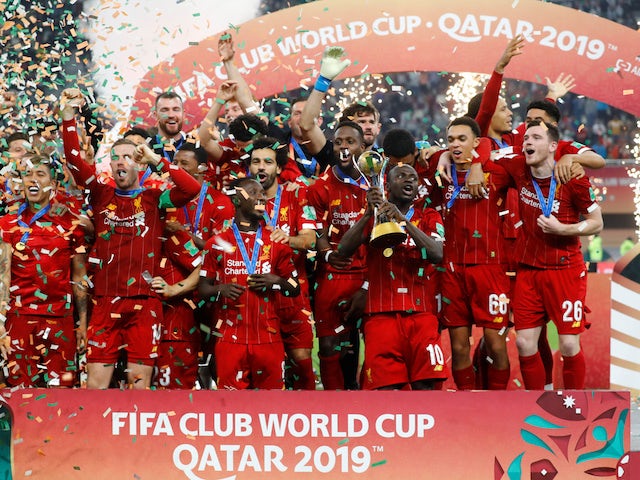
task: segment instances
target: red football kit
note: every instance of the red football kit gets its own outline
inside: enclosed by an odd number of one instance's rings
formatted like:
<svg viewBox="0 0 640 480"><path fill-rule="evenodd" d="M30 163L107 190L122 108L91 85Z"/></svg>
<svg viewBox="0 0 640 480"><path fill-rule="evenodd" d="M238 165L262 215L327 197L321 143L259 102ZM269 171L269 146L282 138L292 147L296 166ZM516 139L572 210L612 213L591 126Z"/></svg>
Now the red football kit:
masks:
<svg viewBox="0 0 640 480"><path fill-rule="evenodd" d="M416 381L446 379L448 375L441 345L437 318L434 314L433 298L428 283L432 281L429 274L432 269L432 264L424 249L418 249L409 235L404 243L392 248L392 254L388 251L367 246L367 258L369 286L363 331L365 342L365 356L362 381L364 389L374 389L391 385L411 383ZM411 208L406 216L414 225L428 235L442 240L444 231L439 214L431 208L415 209ZM368 239L373 225L371 221L363 236Z"/></svg>
<svg viewBox="0 0 640 480"><path fill-rule="evenodd" d="M308 190L308 202L315 210L317 218L317 229L319 230L326 226L330 249L337 251L337 247L344 233L362 217L366 200L366 185L360 185L355 180L343 176L338 167L334 167L314 183ZM360 287L365 279L366 269L366 247L363 245L354 253L350 267L343 270L335 268L325 261L319 261L317 266L314 316L316 324L316 332L318 337L337 335L336 329L349 328L343 325L344 312L342 306Z"/></svg>
<svg viewBox="0 0 640 480"><path fill-rule="evenodd" d="M74 177L89 189L96 235L94 249L88 261L96 267L94 279L94 293L96 301L87 335L89 362L115 363L119 352L118 347L124 343L128 345L129 361L153 365L156 356L162 313L159 300L150 287L149 279L157 275L161 256L164 225L161 209L183 207L198 193L201 186L188 173L162 159L159 167L169 174L175 186L168 190L142 189L134 191L123 191L97 181L95 167L84 162L79 155L80 149L74 120L63 121L63 138L66 158L73 169ZM118 305L123 299L132 299L134 309L130 310ZM126 340L129 330L133 339Z"/></svg>
<svg viewBox="0 0 640 480"><path fill-rule="evenodd" d="M234 207L229 197L214 188L207 182L203 182L198 195L191 200L188 204L180 208L167 210L167 221L177 221L186 227L189 232L201 238L206 242L212 236L229 227L235 214Z"/></svg>
<svg viewBox="0 0 640 480"><path fill-rule="evenodd" d="M41 386L73 386L76 378L75 370L76 337L74 321L71 276L71 257L85 249L84 234L77 219L69 212L56 216L50 216L48 206L34 214L26 205L15 203L0 220L0 234L6 248L13 248L11 263L10 309L7 313L5 326L14 350L8 370L7 380L10 385Z"/></svg>
<svg viewBox="0 0 640 480"><path fill-rule="evenodd" d="M275 310L275 296L281 294L277 291L257 292L247 288L236 301L222 296L217 300L215 325L220 335L215 348L218 373L218 387L235 389L252 388L283 389L283 370L284 352L280 331L280 323ZM271 242L267 230L262 228L257 232L238 232L247 255L255 265L247 264L232 228L210 238L205 247L201 276L215 279L215 283L226 284L234 283L247 286L247 275L273 273L283 278L297 279L297 272L293 263L291 249L286 245Z"/></svg>
<svg viewBox="0 0 640 480"><path fill-rule="evenodd" d="M510 281L507 275L508 249L498 219L505 214L505 199L510 178L504 169L488 161L484 165L489 198L475 199L470 195L465 185L466 172L453 170L455 182L444 187L443 215L446 237L444 248L444 262L445 271L442 276L442 324L447 327L474 325L498 330L508 325L508 310ZM489 157L490 141L484 137L476 150L480 156Z"/></svg>

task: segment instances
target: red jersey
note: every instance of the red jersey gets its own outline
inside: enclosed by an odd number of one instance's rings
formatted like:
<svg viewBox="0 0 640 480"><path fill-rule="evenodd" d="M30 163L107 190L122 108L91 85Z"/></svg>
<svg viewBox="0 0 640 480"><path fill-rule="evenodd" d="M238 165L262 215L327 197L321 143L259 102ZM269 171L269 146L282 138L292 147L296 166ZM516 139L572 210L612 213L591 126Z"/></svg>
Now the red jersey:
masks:
<svg viewBox="0 0 640 480"><path fill-rule="evenodd" d="M204 182L201 187L198 195L194 198L185 206L167 211L167 220L174 220L187 227L188 231L203 239L205 242L214 235L229 227L235 215L235 210L230 198L224 194L212 187L208 182Z"/></svg>
<svg viewBox="0 0 640 480"><path fill-rule="evenodd" d="M444 190L443 215L446 238L444 246L444 261L448 263L472 265L477 264L496 264L507 263L506 248L501 223L497 219L506 214L506 195L510 178L503 168L497 166L490 161L483 165L489 198L476 199L472 197L465 186L466 172L457 170L457 179L460 190L452 201L456 188L454 184L447 184ZM447 208L448 202L452 207Z"/></svg>
<svg viewBox="0 0 640 480"><path fill-rule="evenodd" d="M77 219L69 212L59 216L51 216L47 213L34 220L34 213L28 208L7 214L0 218L0 234L3 242L14 247L11 262L11 310L14 314L56 316L66 316L72 308L71 259L76 253L76 249L84 247L84 234ZM23 235L31 229L26 241Z"/></svg>
<svg viewBox="0 0 640 480"><path fill-rule="evenodd" d="M216 328L221 332L221 340L232 343L247 344L260 344L281 342L280 323L275 311L275 296L282 294L274 290L267 292L256 292L247 288L236 301L221 296L216 303ZM241 252L237 245L233 230L230 228L209 240L205 246L201 276L215 279L216 283L224 284L235 283L239 285L247 286L248 269ZM256 241L257 232L239 232L248 255L251 259L255 248L259 249L255 270L256 274L273 273L283 278L298 277L293 262L291 249L286 245L271 242L267 231L263 227L260 242Z"/></svg>
<svg viewBox="0 0 640 480"><path fill-rule="evenodd" d="M534 186L531 171L526 165L524 157L519 156L504 162L499 162L510 174L518 192L520 215L522 219L516 246L516 260L520 263L536 268L559 269L579 266L584 264L579 236L562 236L545 234L537 224L537 219L542 213L541 202ZM561 223L570 224L580 222L580 214L591 212L598 207L587 176L556 186L551 212ZM549 200L551 177L543 179L536 179L545 201Z"/></svg>
<svg viewBox="0 0 640 480"><path fill-rule="evenodd" d="M155 296L143 276L156 276L161 255L164 224L160 208L182 207L199 192L200 186L196 180L179 167L170 165L165 159L161 160L162 169L168 170L175 187L167 190L151 189L142 189L132 192L121 192L112 186L96 182L95 167L87 164L81 159L78 153L80 149L74 120L63 121L63 139L67 161L74 167L74 176L89 189L96 235L93 252L88 261L97 267L94 279L94 293L98 296L130 297L137 296Z"/></svg>
<svg viewBox="0 0 640 480"><path fill-rule="evenodd" d="M430 276L434 269L431 261L424 250L417 248L413 239L408 235L405 242L393 248L393 254L388 257L384 256L383 249L367 247L367 258L369 285L367 305L365 309L365 313L400 312L434 312L434 305L433 288L427 284L431 281ZM433 208L416 209L410 218L410 222L429 236L442 238L444 230L440 216ZM365 230L366 239L370 235L373 224L373 219Z"/></svg>
<svg viewBox="0 0 640 480"><path fill-rule="evenodd" d="M278 214L274 219L274 210L278 195L273 198L268 199L266 205L266 212L269 218L268 225L282 229L288 236L296 236L302 230L310 230L315 232L316 224L316 217L315 210L312 206L308 205L306 190L302 188L290 191L281 185L279 187L280 192ZM301 273L299 280L300 284L300 295L308 296L308 282L304 274L305 270L306 250L293 250L293 260L297 271ZM281 296L277 299L280 306L294 305L298 301L294 299Z"/></svg>
<svg viewBox="0 0 640 480"><path fill-rule="evenodd" d="M366 192L363 186L346 182L338 177L332 168L308 189L308 202L315 209L317 217L317 229L328 227L328 237L330 248L337 251L337 247L344 233L360 219L364 213L364 209L366 202ZM362 244L352 257L352 262L348 272L366 271L366 247ZM345 271L336 269L329 264L321 263L328 272L337 273L342 273Z"/></svg>

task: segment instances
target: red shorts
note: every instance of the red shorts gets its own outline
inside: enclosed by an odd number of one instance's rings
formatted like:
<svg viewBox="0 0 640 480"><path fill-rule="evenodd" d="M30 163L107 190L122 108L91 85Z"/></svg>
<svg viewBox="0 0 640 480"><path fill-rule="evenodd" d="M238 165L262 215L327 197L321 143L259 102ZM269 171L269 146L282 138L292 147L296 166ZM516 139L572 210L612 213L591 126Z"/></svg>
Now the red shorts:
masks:
<svg viewBox="0 0 640 480"><path fill-rule="evenodd" d="M444 327L475 326L499 330L508 326L509 315L510 278L506 274L506 266L497 264L464 266L455 264L452 272L450 266L442 275L442 307L441 322Z"/></svg>
<svg viewBox="0 0 640 480"><path fill-rule="evenodd" d="M93 309L87 332L87 363L98 363L115 364L121 349L126 350L129 363L137 363L149 366L153 366L156 362L161 335L161 325L163 317L161 301L157 298L149 297L118 298L111 297L96 297L96 302Z"/></svg>
<svg viewBox="0 0 640 480"><path fill-rule="evenodd" d="M193 310L184 302L164 304L164 314L162 339L159 346L157 363L158 371L153 383L159 388L184 389L193 389L196 385L198 366L198 353L200 349L200 330L196 327Z"/></svg>
<svg viewBox="0 0 640 480"><path fill-rule="evenodd" d="M282 343L262 344L239 344L217 341L215 351L215 355L217 363L217 383L218 389L240 390L245 389L275 389L280 390L284 389L284 349Z"/></svg>
<svg viewBox="0 0 640 480"><path fill-rule="evenodd" d="M318 338L337 335L343 325L347 331L350 327L343 323L347 302L352 295L361 288L365 279L365 275L362 271L357 273L339 273L325 274L317 279L318 286L314 294L314 316L316 328L316 334Z"/></svg>
<svg viewBox="0 0 640 480"><path fill-rule="evenodd" d="M380 313L367 316L364 323L365 358L364 359L362 388L369 390L391 385L405 384L421 380L447 379L448 373L439 335L437 317L430 312L417 312L412 314L402 313Z"/></svg>
<svg viewBox="0 0 640 480"><path fill-rule="evenodd" d="M313 316L310 311L310 307L308 303L304 306L298 306L282 307L277 310L277 314L280 320L281 335L285 346L285 350L296 349L311 349L313 346L313 331L312 326Z"/></svg>
<svg viewBox="0 0 640 480"><path fill-rule="evenodd" d="M6 321L6 329L11 339L11 345L14 350L9 356L9 362L7 382L10 386L24 385L30 387L51 387L58 386L71 387L75 385L77 378L77 369L75 359L77 342L75 333L73 316L70 310L68 315L61 317L38 315L22 315L9 312Z"/></svg>
<svg viewBox="0 0 640 480"><path fill-rule="evenodd" d="M583 265L573 268L553 270L543 269L519 268L516 280L516 294L513 309L516 330L520 330L542 326L550 320L556 325L559 334L578 334L584 331L590 325L586 318L586 310L585 302L587 283L587 272Z"/></svg>
<svg viewBox="0 0 640 480"><path fill-rule="evenodd" d="M157 374L153 381L153 385L161 389L193 389L196 385L198 369L198 353L200 344L198 339L198 342L176 341L162 341L159 346L158 351L158 358L157 362L158 368Z"/></svg>

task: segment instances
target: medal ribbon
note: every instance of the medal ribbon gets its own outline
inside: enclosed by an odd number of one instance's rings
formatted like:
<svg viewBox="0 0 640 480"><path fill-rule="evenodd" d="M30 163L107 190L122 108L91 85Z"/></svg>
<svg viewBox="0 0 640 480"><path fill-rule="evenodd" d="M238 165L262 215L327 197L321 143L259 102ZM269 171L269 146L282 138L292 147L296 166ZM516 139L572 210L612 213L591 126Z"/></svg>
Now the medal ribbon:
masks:
<svg viewBox="0 0 640 480"><path fill-rule="evenodd" d="M552 176L550 181L549 192L548 198L546 200L536 180L532 178L532 182L536 191L537 196L539 200L541 209L544 216L548 218L551 214L555 195L556 187L556 180L554 176Z"/></svg>
<svg viewBox="0 0 640 480"><path fill-rule="evenodd" d="M452 164L452 178L454 186L454 190L451 198L447 203L447 208L451 208L453 205L456 199L459 195L462 188L462 186L458 184L458 178L454 162ZM465 175L465 182L470 172L470 169Z"/></svg>
<svg viewBox="0 0 640 480"><path fill-rule="evenodd" d="M277 191L274 200L274 205L271 216L270 218L268 214L265 209L264 215L268 225L275 229L278 221L281 202L282 185L278 185Z"/></svg>
<svg viewBox="0 0 640 480"><path fill-rule="evenodd" d="M251 259L250 259L239 230L235 222L232 224L232 228L235 239L247 269L248 275L252 275L255 273L260 247L260 243L262 231L262 225L259 226L255 237Z"/></svg>
<svg viewBox="0 0 640 480"><path fill-rule="evenodd" d="M31 225L34 223L47 213L50 209L51 205L49 204L39 210L35 213L27 225L22 219L22 213L27 209L27 204L23 203L19 208L18 212L18 219L17 221L20 226L27 229L23 234L21 238L19 243L26 244L30 235L31 231Z"/></svg>
<svg viewBox="0 0 640 480"><path fill-rule="evenodd" d="M336 165L334 171L337 177L342 181L349 184L362 188L367 186L366 179L361 175L357 181L347 175Z"/></svg>
<svg viewBox="0 0 640 480"><path fill-rule="evenodd" d="M200 192L193 225L191 224L187 206L184 206L183 209L186 221L186 225L189 226L193 234L197 235L199 228L200 219L202 212L204 201L206 197L206 192L208 188L209 184L208 182L203 182Z"/></svg>
<svg viewBox="0 0 640 480"><path fill-rule="evenodd" d="M309 160L304 152L301 147L296 140L292 136L290 143L296 153L298 158L302 160L306 160L306 162L296 162L301 164L303 169L303 173L305 177L310 177L314 175L316 170L317 164L317 160L312 156L310 160Z"/></svg>

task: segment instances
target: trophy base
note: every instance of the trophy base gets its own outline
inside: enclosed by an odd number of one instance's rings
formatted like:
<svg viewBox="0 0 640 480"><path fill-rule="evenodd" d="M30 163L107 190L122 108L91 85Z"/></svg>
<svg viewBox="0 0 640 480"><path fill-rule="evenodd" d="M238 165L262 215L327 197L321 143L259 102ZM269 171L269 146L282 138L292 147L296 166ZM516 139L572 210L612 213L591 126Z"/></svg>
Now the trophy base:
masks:
<svg viewBox="0 0 640 480"><path fill-rule="evenodd" d="M393 222L387 222L374 225L369 244L375 248L379 248L383 249L393 247L404 242L407 237L407 235L397 223Z"/></svg>

